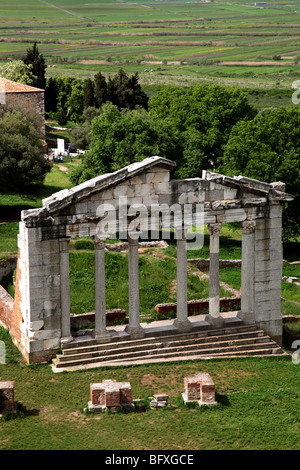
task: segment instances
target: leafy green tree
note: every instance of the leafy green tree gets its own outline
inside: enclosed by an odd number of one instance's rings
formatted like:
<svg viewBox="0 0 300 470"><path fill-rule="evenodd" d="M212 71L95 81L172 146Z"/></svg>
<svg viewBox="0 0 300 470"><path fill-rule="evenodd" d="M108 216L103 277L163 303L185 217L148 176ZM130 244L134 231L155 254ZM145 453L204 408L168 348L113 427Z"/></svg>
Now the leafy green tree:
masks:
<svg viewBox="0 0 300 470"><path fill-rule="evenodd" d="M23 60L24 64L31 66L32 73L35 77L34 86L40 88L45 89L46 83L45 73L47 66L44 57L40 53L37 46L37 43L35 42L32 48L27 50L27 52Z"/></svg>
<svg viewBox="0 0 300 470"><path fill-rule="evenodd" d="M149 103L149 113L162 119L168 119L181 135L183 140L183 158L179 163L178 170L180 177L189 177L200 176L202 168L215 168L223 154L223 148L229 137L232 127L241 120L253 118L257 112L248 102L246 93L235 87L226 88L218 85L200 84L190 88L176 87L167 87L152 98Z"/></svg>
<svg viewBox="0 0 300 470"><path fill-rule="evenodd" d="M109 78L107 88L108 100L114 104L120 109L126 108L133 109L137 107L141 107L147 109L149 100L146 94L142 91L141 87L138 82L139 78L137 73L136 73L130 77L125 73L123 69L120 69L118 73L112 78Z"/></svg>
<svg viewBox="0 0 300 470"><path fill-rule="evenodd" d="M1 191L20 190L27 190L35 183L39 183L43 181L46 173L50 171L51 165L43 158L43 144L39 134L38 117L35 116L30 122L30 114L25 115L19 111L5 106L1 106L0 111L0 183Z"/></svg>
<svg viewBox="0 0 300 470"><path fill-rule="evenodd" d="M224 150L222 161L218 170L229 176L241 175L268 182L283 181L286 185L286 192L295 196L294 202L288 203L284 210L283 218L284 238L288 239L300 234L300 168L299 164L300 158L300 109L297 107L283 108L269 110L261 114L257 114L253 120L239 122L233 129Z"/></svg>
<svg viewBox="0 0 300 470"><path fill-rule="evenodd" d="M65 125L69 119L76 121L80 121L84 106L83 82L82 80L67 76L55 78L55 81L57 89L57 99L58 103L57 108L57 115L56 117L60 125Z"/></svg>
<svg viewBox="0 0 300 470"><path fill-rule="evenodd" d="M23 61L19 60L15 60L7 63L0 67L0 76L7 79L30 86L34 86L35 80L31 67L27 65L25 65Z"/></svg>
<svg viewBox="0 0 300 470"><path fill-rule="evenodd" d="M90 140L90 134L92 126L92 120L100 114L100 109L93 107L89 107L84 109L82 117L83 123L82 125L73 129L71 133L71 140L77 149L85 150L89 150Z"/></svg>
<svg viewBox="0 0 300 470"><path fill-rule="evenodd" d="M101 114L92 121L90 149L84 159L81 167L78 167L72 175L72 183L77 184L91 178L104 173L111 172L135 162L154 155L159 155L168 158L176 158L178 147L176 139L170 127L165 122L151 117L143 110L119 110L117 106L111 103L107 103L103 106Z"/></svg>

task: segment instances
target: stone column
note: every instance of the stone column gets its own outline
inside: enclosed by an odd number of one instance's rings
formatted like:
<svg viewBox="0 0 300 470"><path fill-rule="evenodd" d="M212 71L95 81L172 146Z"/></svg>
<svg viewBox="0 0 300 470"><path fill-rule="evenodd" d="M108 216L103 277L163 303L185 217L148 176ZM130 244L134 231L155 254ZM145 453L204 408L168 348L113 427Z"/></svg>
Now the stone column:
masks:
<svg viewBox="0 0 300 470"><path fill-rule="evenodd" d="M255 233L256 221L243 221L242 224L242 258L241 281L241 310L237 316L246 323L255 323L254 312L254 301L255 293L254 289L255 275Z"/></svg>
<svg viewBox="0 0 300 470"><path fill-rule="evenodd" d="M139 320L139 279L138 256L138 238L132 238L128 235L128 267L129 299L129 324L126 326L125 331L130 334L131 338L135 339L144 337L144 330L141 326Z"/></svg>
<svg viewBox="0 0 300 470"><path fill-rule="evenodd" d="M192 325L188 318L187 288L187 254L186 239L183 237L177 239L177 313L176 318L173 323L176 328L183 331L188 331L192 329Z"/></svg>
<svg viewBox="0 0 300 470"><path fill-rule="evenodd" d="M61 308L61 343L67 343L73 340L71 333L70 303L70 298L69 257L69 239L59 239L60 259L60 286Z"/></svg>
<svg viewBox="0 0 300 470"><path fill-rule="evenodd" d="M108 331L106 329L106 307L105 284L105 240L98 238L96 235L93 239L95 248L95 332L94 330L95 339L100 342L105 342L110 340L110 336Z"/></svg>
<svg viewBox="0 0 300 470"><path fill-rule="evenodd" d="M219 286L219 236L221 228L221 223L215 223L213 224L208 224L208 227L210 235L210 252L209 275L209 314L205 316L205 320L213 326L222 326L223 322L223 319L220 315L220 309Z"/></svg>

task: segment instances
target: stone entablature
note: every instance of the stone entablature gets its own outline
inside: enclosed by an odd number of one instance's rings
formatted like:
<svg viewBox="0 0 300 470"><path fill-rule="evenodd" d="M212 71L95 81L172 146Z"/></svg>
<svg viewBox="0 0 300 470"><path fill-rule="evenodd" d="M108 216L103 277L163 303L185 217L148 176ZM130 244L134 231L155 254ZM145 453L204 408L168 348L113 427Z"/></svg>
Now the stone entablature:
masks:
<svg viewBox="0 0 300 470"><path fill-rule="evenodd" d="M157 229L174 226L175 214L164 220L164 208L182 209L200 207L203 213L202 224L207 224L210 231L210 277L209 314L206 319L212 325L221 326L219 295L219 238L224 222L239 222L243 224L242 255L242 305L240 315L244 322L254 322L280 343L282 327L281 300L280 290L281 284L282 258L281 230L282 222L282 203L290 201L294 198L285 193L283 183L269 184L239 176L232 178L210 172L204 171L202 177L182 180L172 180L170 174L176 163L160 157L151 157L110 174L101 175L74 188L61 191L44 200L42 208L22 212L18 241L19 250L18 271L18 284L16 288L15 315L21 337L19 346L27 360L38 361L53 356L64 342L72 341L70 322L69 269L68 259L69 240L76 237L93 236L95 245L95 338L100 342L110 341L110 336L106 328L105 311L105 237L99 227L106 217L113 213L116 217L115 229L125 231L128 243L129 273L129 323L125 330L131 338L143 337L144 333L139 321L138 248L138 240L132 236L132 224L136 215L133 209L138 208L141 214L141 227L146 227L155 207L163 210L153 226ZM187 273L186 241L181 222L176 226L177 244L177 316L173 325L180 331L190 330L191 325L188 319L186 278ZM192 224L196 221L191 216L188 223ZM143 242L143 235L141 231L140 237Z"/></svg>

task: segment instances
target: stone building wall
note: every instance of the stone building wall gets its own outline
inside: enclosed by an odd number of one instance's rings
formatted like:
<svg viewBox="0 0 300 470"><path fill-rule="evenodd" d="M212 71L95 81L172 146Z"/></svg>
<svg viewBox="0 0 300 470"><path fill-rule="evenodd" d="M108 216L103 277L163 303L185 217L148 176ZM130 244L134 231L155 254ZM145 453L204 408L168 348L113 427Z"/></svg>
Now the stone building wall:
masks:
<svg viewBox="0 0 300 470"><path fill-rule="evenodd" d="M45 139L45 121L44 123L45 115L44 90L39 91L34 92L33 91L27 92L26 91L22 92L12 92L6 93L6 104L16 108L20 107L24 109L32 109L36 110L38 114L43 118L43 123L41 129L41 136L44 141Z"/></svg>

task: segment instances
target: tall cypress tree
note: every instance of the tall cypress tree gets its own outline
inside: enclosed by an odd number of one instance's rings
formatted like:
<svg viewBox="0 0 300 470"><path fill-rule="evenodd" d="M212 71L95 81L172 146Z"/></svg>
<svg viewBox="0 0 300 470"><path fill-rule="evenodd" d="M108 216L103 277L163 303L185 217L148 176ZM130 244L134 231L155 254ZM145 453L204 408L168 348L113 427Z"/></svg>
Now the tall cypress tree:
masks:
<svg viewBox="0 0 300 470"><path fill-rule="evenodd" d="M99 108L106 102L108 98L107 85L105 77L100 73L102 72L98 72L94 77L95 97L95 102L94 106L99 107Z"/></svg>
<svg viewBox="0 0 300 470"><path fill-rule="evenodd" d="M94 84L92 80L91 79L87 79L84 83L83 89L84 95L84 106L85 108L90 107L95 107L95 93Z"/></svg>
<svg viewBox="0 0 300 470"><path fill-rule="evenodd" d="M34 85L39 88L45 89L46 84L45 71L47 66L44 58L39 52L36 41L32 48L27 50L27 52L23 60L24 63L31 66L32 72L36 78Z"/></svg>
<svg viewBox="0 0 300 470"><path fill-rule="evenodd" d="M51 111L55 112L57 111L58 99L58 87L56 81L56 80L51 77L47 80L47 82L45 90L45 108L46 112L51 112Z"/></svg>

